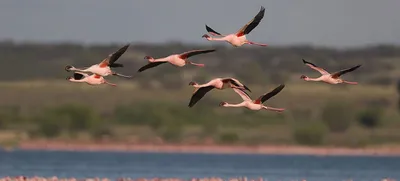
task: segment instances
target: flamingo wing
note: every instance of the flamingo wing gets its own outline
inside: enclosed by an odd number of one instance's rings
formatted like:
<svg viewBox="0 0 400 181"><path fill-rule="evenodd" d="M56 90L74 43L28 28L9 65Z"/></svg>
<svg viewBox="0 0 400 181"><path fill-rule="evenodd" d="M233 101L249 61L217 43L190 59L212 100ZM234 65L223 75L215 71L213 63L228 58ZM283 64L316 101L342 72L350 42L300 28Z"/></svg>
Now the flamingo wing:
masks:
<svg viewBox="0 0 400 181"><path fill-rule="evenodd" d="M347 72L351 72L359 68L361 65L359 65L346 69L336 72L331 75L332 78L337 78L344 74L349 73Z"/></svg>
<svg viewBox="0 0 400 181"><path fill-rule="evenodd" d="M89 76L87 74L79 72L75 72L73 75L73 77L75 80L79 80L84 79L82 78Z"/></svg>
<svg viewBox="0 0 400 181"><path fill-rule="evenodd" d="M280 85L271 91L262 95L257 99L253 102L256 104L261 104L263 103L272 97L276 95L280 92L282 91L285 86L286 85L282 84Z"/></svg>
<svg viewBox="0 0 400 181"><path fill-rule="evenodd" d="M120 49L115 52L111 54L106 58L99 64L100 67L104 67L108 66L113 67L124 67L122 66L124 65L115 63L115 61L119 59L126 51L130 45L131 44L128 44L124 46L120 48Z"/></svg>
<svg viewBox="0 0 400 181"><path fill-rule="evenodd" d="M204 54L216 51L215 49L207 49L203 50L194 50L185 52L179 55L180 58L185 59L190 57L193 56L201 54Z"/></svg>
<svg viewBox="0 0 400 181"><path fill-rule="evenodd" d="M207 25L205 25L206 27L207 32L214 36L222 36L222 35L211 28Z"/></svg>
<svg viewBox="0 0 400 181"><path fill-rule="evenodd" d="M315 70L319 72L323 75L326 75L330 73L328 72L322 68L319 67L314 64L303 59L302 59L304 64Z"/></svg>
<svg viewBox="0 0 400 181"><path fill-rule="evenodd" d="M237 88L233 88L233 89L243 100L244 101L252 101L250 97L246 92L242 90Z"/></svg>
<svg viewBox="0 0 400 181"><path fill-rule="evenodd" d="M151 62L147 64L139 69L138 72L141 72L147 69L155 67L161 64L165 63L167 62Z"/></svg>
<svg viewBox="0 0 400 181"><path fill-rule="evenodd" d="M188 106L191 107L193 107L200 99L204 97L206 93L207 93L213 89L214 89L214 86L208 86L206 87L202 87L197 90L192 96L191 98Z"/></svg>
<svg viewBox="0 0 400 181"><path fill-rule="evenodd" d="M249 34L261 21L263 18L265 13L265 9L262 5L260 9L260 10L256 16L250 21L239 30L236 34L238 37Z"/></svg>
<svg viewBox="0 0 400 181"><path fill-rule="evenodd" d="M252 91L247 87L247 86L243 84L238 80L234 78L225 78L221 81L226 82L228 82L237 87L242 87L250 92Z"/></svg>

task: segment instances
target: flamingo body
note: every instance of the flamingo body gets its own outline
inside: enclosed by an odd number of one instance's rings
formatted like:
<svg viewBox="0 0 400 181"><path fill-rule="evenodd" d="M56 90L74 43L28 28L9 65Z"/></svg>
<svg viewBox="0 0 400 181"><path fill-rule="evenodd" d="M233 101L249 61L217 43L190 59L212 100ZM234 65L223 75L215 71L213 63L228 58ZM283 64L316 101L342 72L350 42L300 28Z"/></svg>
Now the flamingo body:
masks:
<svg viewBox="0 0 400 181"><path fill-rule="evenodd" d="M74 77L67 77L66 79L70 81L70 82L81 83L85 83L89 85L94 85L107 84L112 86L116 86L116 84L113 84L106 81L103 76L96 74L89 75L85 73L79 72L75 72L73 76Z"/></svg>
<svg viewBox="0 0 400 181"><path fill-rule="evenodd" d="M266 101L280 92L285 86L286 85L282 84L271 91L262 95L257 99L256 100L252 100L248 94L247 94L242 90L237 88L233 88L233 89L243 100L244 101L238 104L231 104L226 102L222 102L221 101L220 106L227 107L244 107L250 110L258 111L263 109L278 112L282 112L286 109L280 108L268 107L262 104Z"/></svg>
<svg viewBox="0 0 400 181"><path fill-rule="evenodd" d="M236 79L228 77L229 78L215 78L204 84L199 84L195 82L190 82L189 85L193 86L195 89L188 106L193 107L204 95L210 91L215 88L216 89L221 90L229 88L236 88L242 90L247 96L247 93L243 91L247 90L251 92L249 88L240 82Z"/></svg>
<svg viewBox="0 0 400 181"><path fill-rule="evenodd" d="M349 68L341 70L332 74L328 72L322 68L317 66L314 64L303 59L303 63L313 69L317 71L321 74L321 76L317 78L311 78L304 75L303 74L300 78L306 81L309 81L322 82L335 85L336 84L340 84L344 83L353 85L357 85L359 83L355 82L346 81L340 78L341 75L351 72L359 68L362 65L359 65Z"/></svg>
<svg viewBox="0 0 400 181"><path fill-rule="evenodd" d="M91 66L85 69L77 68L73 67L75 66L67 65L65 68L66 71L69 72L71 71L85 73L89 73L96 74L101 76L105 76L114 75L127 78L131 78L131 76L128 76L117 73L112 71L110 67L123 67L123 65L121 64L115 63L125 52L128 48L130 44L127 44L115 52L109 55L109 56L99 63Z"/></svg>

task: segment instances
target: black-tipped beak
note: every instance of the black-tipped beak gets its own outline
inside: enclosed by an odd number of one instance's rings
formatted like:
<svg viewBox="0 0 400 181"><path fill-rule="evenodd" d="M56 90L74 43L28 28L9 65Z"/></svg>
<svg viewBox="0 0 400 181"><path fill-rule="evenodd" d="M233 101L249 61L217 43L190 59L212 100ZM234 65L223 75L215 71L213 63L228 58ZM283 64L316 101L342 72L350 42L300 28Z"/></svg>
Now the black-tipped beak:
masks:
<svg viewBox="0 0 400 181"><path fill-rule="evenodd" d="M244 85L244 88L250 92L252 91L248 88L248 87Z"/></svg>
<svg viewBox="0 0 400 181"><path fill-rule="evenodd" d="M65 68L66 71L69 72L71 71L69 70L73 67L71 65L67 65Z"/></svg>
<svg viewBox="0 0 400 181"><path fill-rule="evenodd" d="M66 77L66 80L69 80L73 77Z"/></svg>
<svg viewBox="0 0 400 181"><path fill-rule="evenodd" d="M210 37L206 34L205 34L201 37L204 38Z"/></svg>

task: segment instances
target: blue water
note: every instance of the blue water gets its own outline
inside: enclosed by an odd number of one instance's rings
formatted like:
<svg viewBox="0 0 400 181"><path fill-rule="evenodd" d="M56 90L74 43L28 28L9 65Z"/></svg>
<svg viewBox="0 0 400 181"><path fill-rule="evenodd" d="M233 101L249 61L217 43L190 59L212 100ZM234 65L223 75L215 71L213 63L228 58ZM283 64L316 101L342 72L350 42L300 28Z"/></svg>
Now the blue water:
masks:
<svg viewBox="0 0 400 181"><path fill-rule="evenodd" d="M0 151L0 177L21 175L30 176L43 176L47 177L51 176L84 178L91 177L106 177L114 179L121 177L127 177L136 178L143 177L147 178L160 177L176 177L180 178L207 177L215 176L224 178L239 177L257 178L262 177L270 181L278 180L283 181L306 179L308 181L340 181L350 179L357 181L377 181L387 177L400 180L400 157L352 157L336 156L328 157L306 156L249 155L241 154L232 154L228 155L218 154L189 154L167 153L132 153L110 152L84 152L20 151L6 152Z"/></svg>

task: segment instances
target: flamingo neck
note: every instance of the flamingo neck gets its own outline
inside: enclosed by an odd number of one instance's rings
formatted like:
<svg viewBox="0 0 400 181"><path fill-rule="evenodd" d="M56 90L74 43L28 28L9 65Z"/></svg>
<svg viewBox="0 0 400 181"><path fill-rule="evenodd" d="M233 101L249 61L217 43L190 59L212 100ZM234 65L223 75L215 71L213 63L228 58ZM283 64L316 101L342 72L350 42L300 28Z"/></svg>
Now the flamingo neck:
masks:
<svg viewBox="0 0 400 181"><path fill-rule="evenodd" d="M208 37L207 39L211 41L226 41L226 37L217 38L213 37Z"/></svg>
<svg viewBox="0 0 400 181"><path fill-rule="evenodd" d="M244 107L244 102L237 104L233 104L227 103L223 106L226 107Z"/></svg>
<svg viewBox="0 0 400 181"><path fill-rule="evenodd" d="M77 71L85 73L89 72L89 70L88 69L90 68L83 69L81 69L73 67L69 69L72 71Z"/></svg>
<svg viewBox="0 0 400 181"><path fill-rule="evenodd" d="M321 79L319 78L310 78L308 77L303 80L310 81L321 81Z"/></svg>

